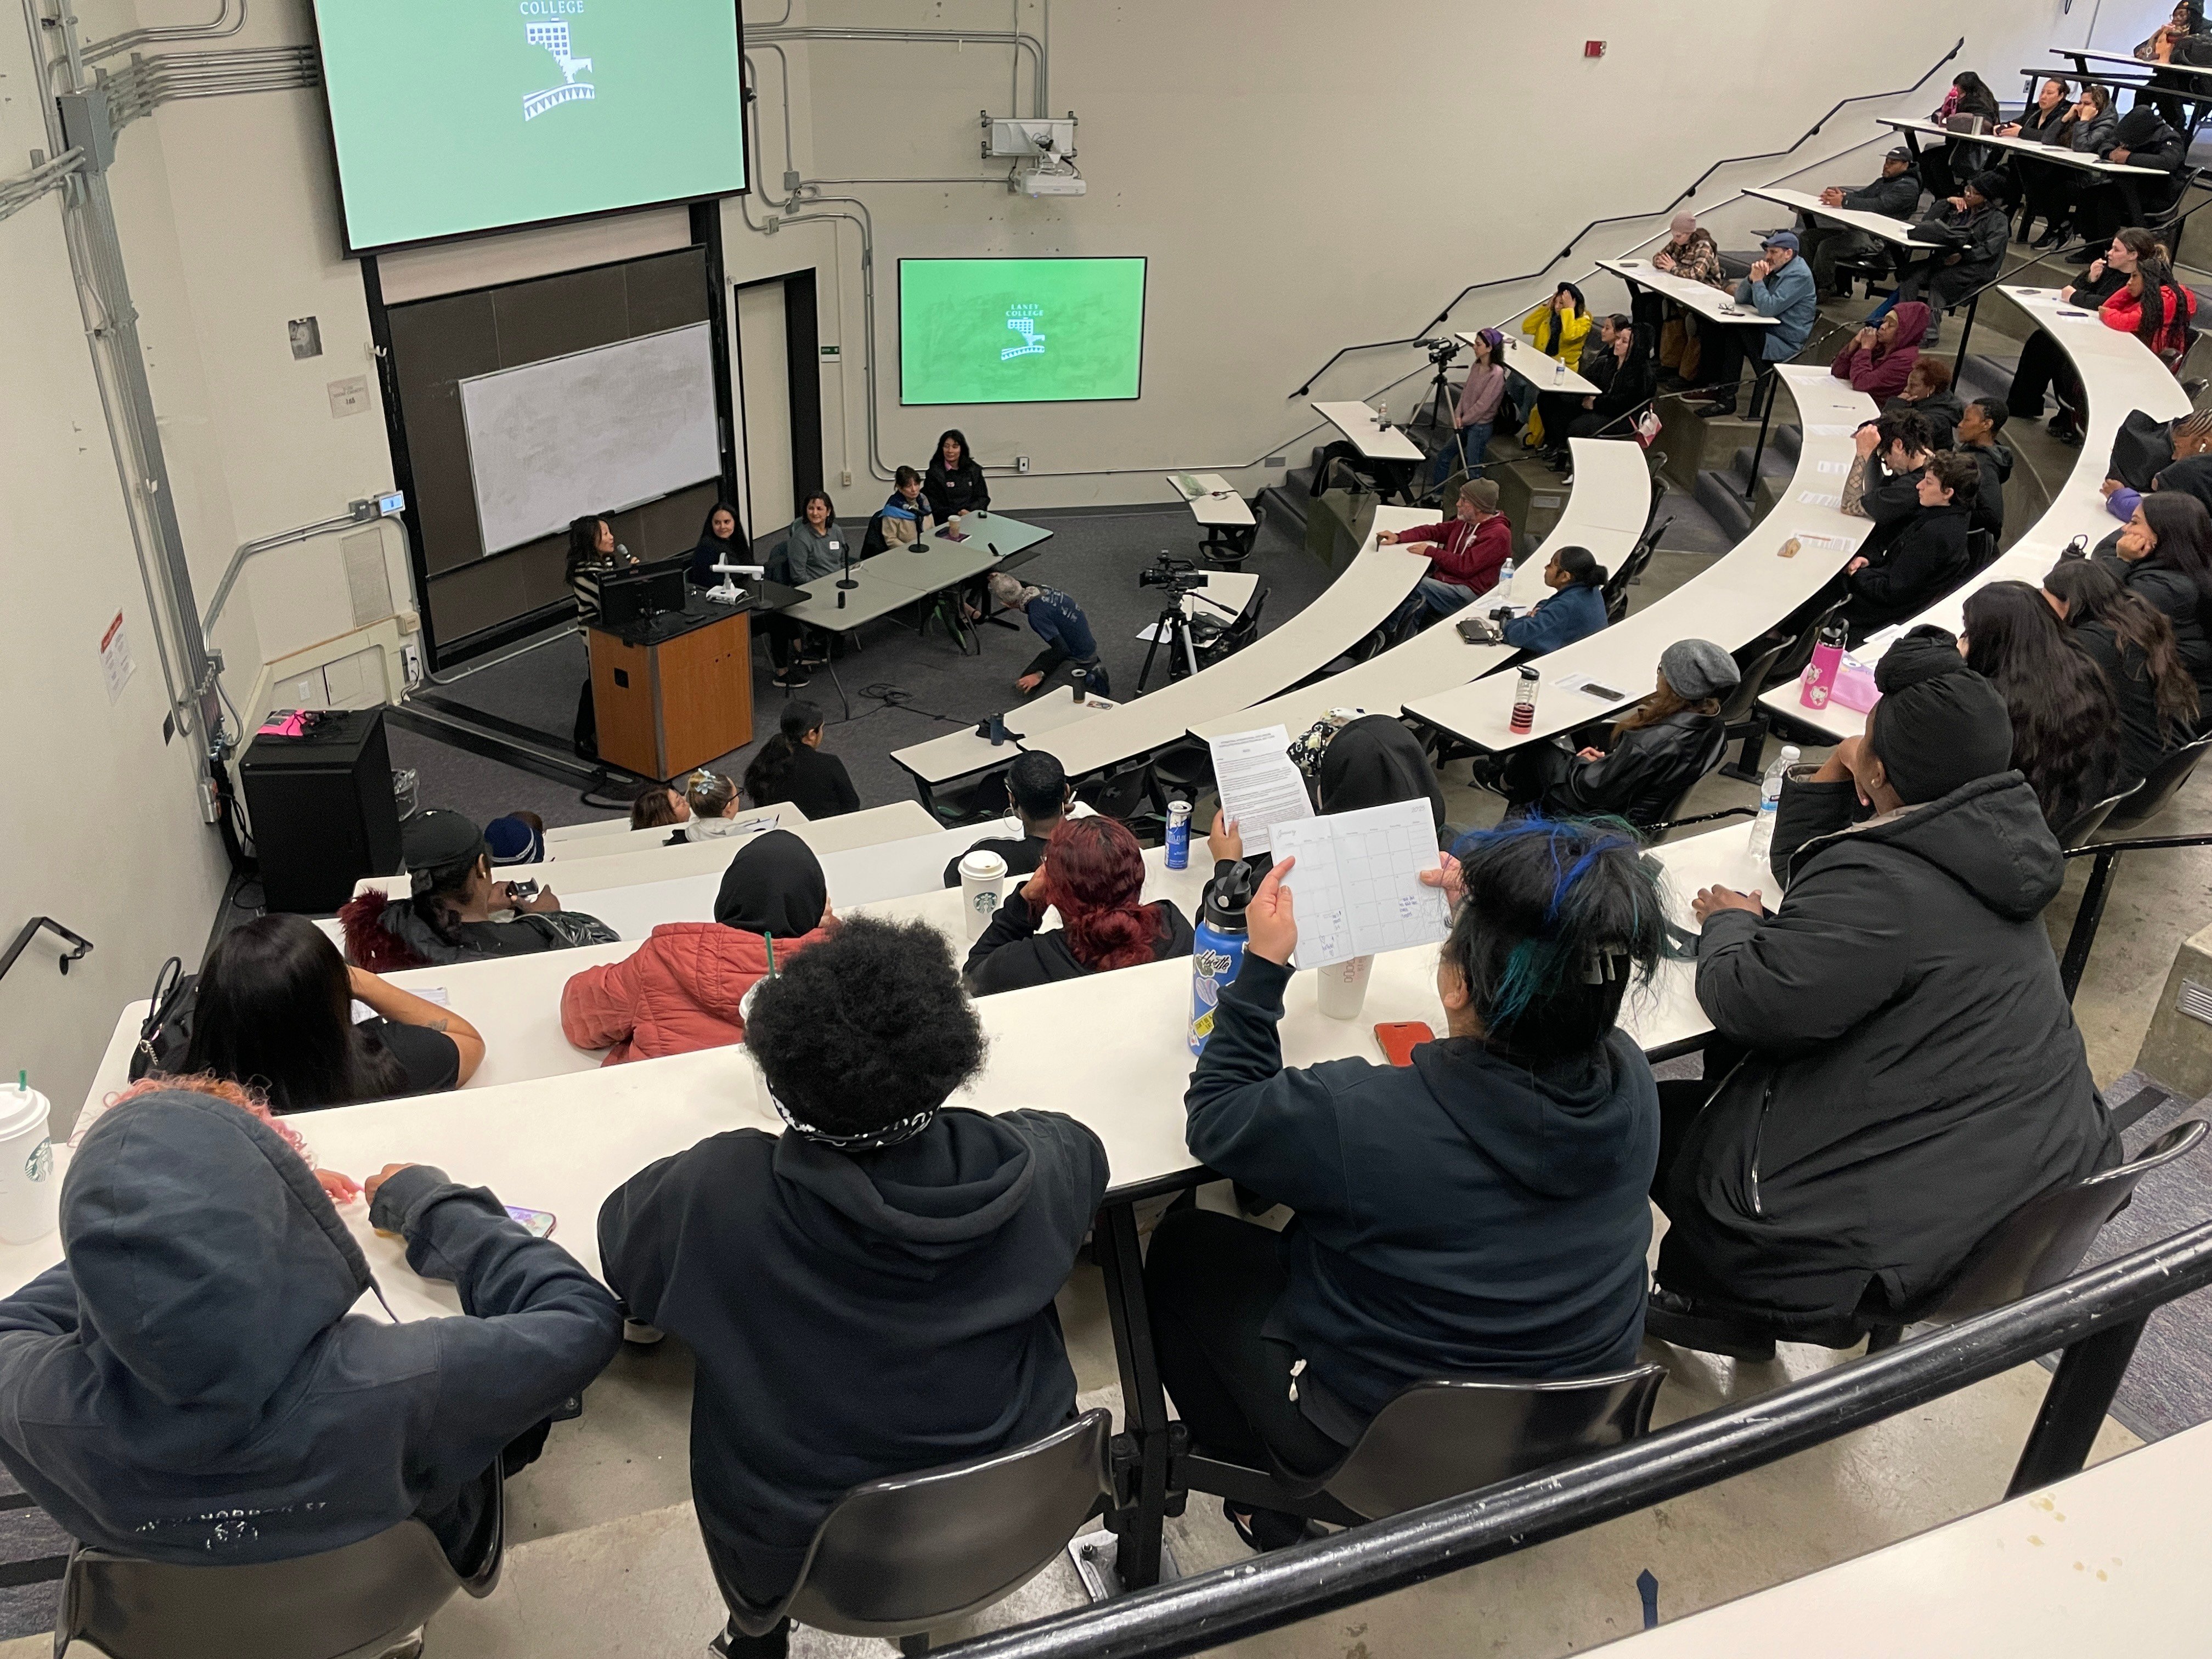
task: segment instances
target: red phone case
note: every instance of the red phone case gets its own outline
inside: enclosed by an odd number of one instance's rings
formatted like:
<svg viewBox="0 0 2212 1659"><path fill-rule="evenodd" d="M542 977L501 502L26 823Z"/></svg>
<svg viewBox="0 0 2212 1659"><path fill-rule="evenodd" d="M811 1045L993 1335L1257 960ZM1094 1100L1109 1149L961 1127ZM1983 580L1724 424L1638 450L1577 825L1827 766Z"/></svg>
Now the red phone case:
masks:
<svg viewBox="0 0 2212 1659"><path fill-rule="evenodd" d="M1435 1039L1433 1030L1425 1022L1378 1023L1373 1029L1375 1036L1389 1063L1399 1066L1409 1066L1413 1048Z"/></svg>

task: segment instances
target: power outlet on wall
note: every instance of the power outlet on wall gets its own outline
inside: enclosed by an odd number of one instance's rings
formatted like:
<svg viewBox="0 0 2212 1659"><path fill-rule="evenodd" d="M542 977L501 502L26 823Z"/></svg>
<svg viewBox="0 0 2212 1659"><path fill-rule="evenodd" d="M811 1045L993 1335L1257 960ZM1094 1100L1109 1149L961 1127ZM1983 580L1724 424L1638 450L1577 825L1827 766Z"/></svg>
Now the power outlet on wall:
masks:
<svg viewBox="0 0 2212 1659"><path fill-rule="evenodd" d="M850 487L854 482L854 475L851 470L848 468L841 471L840 477L840 482L841 487Z"/></svg>
<svg viewBox="0 0 2212 1659"><path fill-rule="evenodd" d="M1017 472L1026 475L1030 470L1030 458L1026 455L1020 455L1017 457Z"/></svg>

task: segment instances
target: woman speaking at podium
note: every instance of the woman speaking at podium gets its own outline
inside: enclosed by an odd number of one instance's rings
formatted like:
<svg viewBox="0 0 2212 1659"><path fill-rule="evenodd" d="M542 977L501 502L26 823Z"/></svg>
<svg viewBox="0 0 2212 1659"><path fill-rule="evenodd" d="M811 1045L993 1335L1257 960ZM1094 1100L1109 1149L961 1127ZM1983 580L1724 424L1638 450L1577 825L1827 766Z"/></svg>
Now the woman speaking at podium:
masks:
<svg viewBox="0 0 2212 1659"><path fill-rule="evenodd" d="M570 545L566 565L566 579L578 603L580 619L586 629L602 615L600 585L603 579L620 567L637 564L636 557L618 548L611 523L600 515L587 515L571 521ZM596 717L588 663L580 698L573 739L575 752L582 758L597 759Z"/></svg>

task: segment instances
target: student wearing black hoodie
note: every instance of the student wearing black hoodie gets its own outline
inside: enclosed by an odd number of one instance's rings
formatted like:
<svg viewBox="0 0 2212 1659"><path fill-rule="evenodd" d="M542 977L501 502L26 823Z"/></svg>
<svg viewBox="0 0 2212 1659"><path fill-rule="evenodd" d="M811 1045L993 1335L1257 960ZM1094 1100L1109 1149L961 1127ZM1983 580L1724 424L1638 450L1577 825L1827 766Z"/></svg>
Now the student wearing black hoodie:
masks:
<svg viewBox="0 0 2212 1659"><path fill-rule="evenodd" d="M1297 1212L1280 1236L1230 1215L1195 1209L1170 1212L1155 1231L1145 1273L1162 1375L1197 1448L1263 1467L1270 1455L1299 1473L1326 1473L1383 1405L1410 1383L1429 1377L1589 1377L1632 1365L1638 1349L1650 1216L1645 1190L1657 1152L1657 1094L1643 1053L1614 1024L1631 981L1648 981L1662 955L1663 909L1656 875L1632 836L1594 825L1528 820L1466 837L1446 884L1461 898L1437 975L1449 1030L1399 1068L1351 1059L1285 1071L1278 1031L1297 932L1286 861L1272 871L1248 909L1249 949L1186 1094L1188 1149L1211 1168ZM1224 1505L1248 1544L1278 1548L1303 1534L1296 1516Z"/></svg>
<svg viewBox="0 0 2212 1659"><path fill-rule="evenodd" d="M1698 893L1698 998L1719 1034L1701 1082L1662 1085L1664 1133L1654 1196L1668 1216L1647 1325L1659 1340L1753 1360L1771 1359L1775 1338L1847 1346L1869 1324L1894 1323L1942 1286L1984 1237L2035 1194L2117 1164L2120 1143L2096 1091L2041 914L2064 881L2064 860L2028 783L2012 768L2013 725L1999 690L1966 665L1950 633L1921 626L1881 656L1869 732L1784 781L1771 854L1780 905L1717 887Z"/></svg>
<svg viewBox="0 0 2212 1659"><path fill-rule="evenodd" d="M943 1104L981 1067L984 1037L940 935L927 926L854 918L758 989L745 1038L786 1128L779 1137L750 1127L721 1133L650 1166L609 1196L599 1220L603 1271L632 1316L684 1339L696 1358L690 1465L696 1512L718 1583L731 1607L773 1605L793 1583L816 1527L840 1496L858 1484L1018 1447L1055 1430L1073 1413L1076 1386L1053 1304L1108 1184L1105 1152L1091 1131L1059 1113L1023 1110L994 1116ZM726 1630L715 1650L735 1655L782 1655L788 1624L763 1638Z"/></svg>
<svg viewBox="0 0 2212 1659"><path fill-rule="evenodd" d="M2014 452L1999 439L2009 416L2002 400L1984 397L1965 404L1954 434L1956 452L1973 457L1979 469L1979 482L1970 512L1969 529L1989 532L1992 550L2002 538L2005 511L2004 489L2014 465Z"/></svg>
<svg viewBox="0 0 2212 1659"><path fill-rule="evenodd" d="M620 1317L613 1299L559 1244L530 1237L489 1191L459 1185L429 1165L391 1166L367 1184L371 1224L404 1235L414 1272L455 1284L465 1316L393 1322L350 1311L374 1281L359 1244L305 1160L276 1129L225 1099L176 1088L136 1096L100 1118L71 1159L60 1196L63 1261L0 1304L0 1462L76 1540L131 1557L187 1565L270 1563L328 1552L420 1517L464 1574L480 1565L478 1476L505 1453L511 1469L535 1453L526 1438L599 1374L620 1346Z"/></svg>
<svg viewBox="0 0 2212 1659"><path fill-rule="evenodd" d="M1975 459L1953 452L1938 453L1921 472L1917 486L1918 510L1887 548L1871 558L1863 552L1846 565L1845 583L1850 597L1843 617L1854 645L1881 629L1917 615L1965 580L1972 568L1967 538L1972 501L1980 486L1980 469Z"/></svg>

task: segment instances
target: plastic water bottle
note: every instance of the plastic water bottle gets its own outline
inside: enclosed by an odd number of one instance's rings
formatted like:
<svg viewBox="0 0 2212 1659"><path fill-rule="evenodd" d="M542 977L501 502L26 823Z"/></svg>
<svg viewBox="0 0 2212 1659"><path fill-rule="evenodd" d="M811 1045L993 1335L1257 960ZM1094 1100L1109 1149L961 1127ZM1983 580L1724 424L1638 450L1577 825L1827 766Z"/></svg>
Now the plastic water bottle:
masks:
<svg viewBox="0 0 2212 1659"><path fill-rule="evenodd" d="M1193 997L1187 1043L1194 1055L1201 1054L1212 1031L1220 994L1238 976L1248 943L1246 912L1257 884L1250 867L1240 860L1208 884L1194 933L1193 956Z"/></svg>
<svg viewBox="0 0 2212 1659"><path fill-rule="evenodd" d="M1784 781L1790 769L1798 763L1802 752L1795 744L1786 744L1763 776L1758 814L1751 832L1747 858L1754 868L1764 869L1769 860Z"/></svg>
<svg viewBox="0 0 2212 1659"><path fill-rule="evenodd" d="M1510 730L1516 732L1527 732L1532 731L1535 714L1540 678L1539 671L1530 663L1518 666L1515 696L1509 723Z"/></svg>
<svg viewBox="0 0 2212 1659"><path fill-rule="evenodd" d="M1509 597L1514 578L1515 561L1509 556L1500 566L1493 591L1501 597Z"/></svg>
<svg viewBox="0 0 2212 1659"><path fill-rule="evenodd" d="M1563 386L1566 373L1566 366L1562 359L1554 359L1554 386Z"/></svg>
<svg viewBox="0 0 2212 1659"><path fill-rule="evenodd" d="M1379 406L1377 413L1377 430L1382 432L1387 432L1390 427L1388 414L1388 404L1386 401Z"/></svg>

